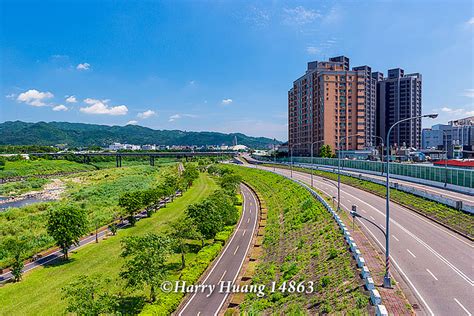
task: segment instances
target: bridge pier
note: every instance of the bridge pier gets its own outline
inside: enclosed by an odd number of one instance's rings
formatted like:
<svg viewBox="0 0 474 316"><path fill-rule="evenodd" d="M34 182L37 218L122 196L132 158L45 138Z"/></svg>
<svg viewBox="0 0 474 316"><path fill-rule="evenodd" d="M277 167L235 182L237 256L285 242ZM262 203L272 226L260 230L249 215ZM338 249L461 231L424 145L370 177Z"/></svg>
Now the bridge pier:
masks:
<svg viewBox="0 0 474 316"><path fill-rule="evenodd" d="M122 165L122 159L121 155L116 155L116 167L121 167Z"/></svg>
<svg viewBox="0 0 474 316"><path fill-rule="evenodd" d="M154 166L155 164L155 157L151 155L149 156L150 160L150 166Z"/></svg>

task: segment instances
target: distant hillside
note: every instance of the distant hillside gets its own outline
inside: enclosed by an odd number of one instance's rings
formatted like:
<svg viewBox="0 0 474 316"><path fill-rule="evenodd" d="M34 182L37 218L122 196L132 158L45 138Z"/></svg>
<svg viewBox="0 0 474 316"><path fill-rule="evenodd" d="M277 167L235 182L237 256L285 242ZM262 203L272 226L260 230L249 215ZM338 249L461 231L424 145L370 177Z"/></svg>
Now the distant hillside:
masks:
<svg viewBox="0 0 474 316"><path fill-rule="evenodd" d="M18 121L8 121L0 124L0 145L44 145L67 144L70 146L106 146L115 142L137 144L184 145L232 145L236 135L238 143L253 148L263 148L273 144L273 140L265 137L252 137L239 133L235 133L227 134L215 132L189 132L177 130L156 130L136 125L118 126L111 126L79 123L57 122L45 123L47 122L29 123Z"/></svg>

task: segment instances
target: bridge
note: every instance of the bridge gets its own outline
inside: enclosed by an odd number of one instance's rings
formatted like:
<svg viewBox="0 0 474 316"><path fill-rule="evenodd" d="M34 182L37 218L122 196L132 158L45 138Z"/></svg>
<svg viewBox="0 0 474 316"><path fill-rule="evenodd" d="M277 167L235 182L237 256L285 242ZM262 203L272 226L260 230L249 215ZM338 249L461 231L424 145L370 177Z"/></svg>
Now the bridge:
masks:
<svg viewBox="0 0 474 316"><path fill-rule="evenodd" d="M190 151L182 152L169 152L71 152L49 153L30 153L29 156L35 156L42 157L47 156L55 158L67 156L76 156L83 157L83 163L90 163L90 157L105 156L115 156L116 160L116 166L121 168L122 164L122 157L132 156L135 157L149 157L150 165L153 166L155 165L155 158L185 158L187 162L189 157L212 157L216 156L220 157L225 156L235 156L239 153L235 151L231 151L197 152Z"/></svg>

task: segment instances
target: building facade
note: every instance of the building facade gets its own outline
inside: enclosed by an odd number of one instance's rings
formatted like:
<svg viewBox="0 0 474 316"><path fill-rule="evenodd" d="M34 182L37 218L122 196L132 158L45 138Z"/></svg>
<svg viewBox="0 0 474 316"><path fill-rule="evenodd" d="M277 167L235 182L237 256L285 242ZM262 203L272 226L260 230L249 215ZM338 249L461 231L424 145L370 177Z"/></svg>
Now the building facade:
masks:
<svg viewBox="0 0 474 316"><path fill-rule="evenodd" d="M372 74L373 79L377 81L376 96L376 134L385 139L388 129L395 123L400 120L411 117L421 115L422 107L422 76L418 73L404 75L404 70L399 68L388 70L388 77L384 78L382 74L377 72ZM406 147L421 148L421 119L402 122L392 129L390 140L391 145L397 147Z"/></svg>
<svg viewBox="0 0 474 316"><path fill-rule="evenodd" d="M341 56L331 58L327 61L314 61L309 63L305 74L293 82L293 86L288 92L288 101L289 151L296 155L311 155L311 144L314 143L313 150L314 155L318 155L320 147L324 144L329 145L334 153L339 147L345 150L361 150L371 144L371 138L375 134L376 86L376 80L372 78L370 67L366 66L356 67L350 70L349 58Z"/></svg>

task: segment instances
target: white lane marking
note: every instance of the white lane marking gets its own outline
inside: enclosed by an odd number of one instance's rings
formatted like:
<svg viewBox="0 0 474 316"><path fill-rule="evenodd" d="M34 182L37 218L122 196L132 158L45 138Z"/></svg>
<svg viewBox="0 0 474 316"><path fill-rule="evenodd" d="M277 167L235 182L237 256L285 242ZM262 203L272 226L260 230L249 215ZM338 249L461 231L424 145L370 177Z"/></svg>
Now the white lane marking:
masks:
<svg viewBox="0 0 474 316"><path fill-rule="evenodd" d="M243 238L244 234L245 236L246 230L244 230L242 236Z"/></svg>
<svg viewBox="0 0 474 316"><path fill-rule="evenodd" d="M472 316L472 315L459 301L455 298L454 297L455 302L465 311L467 315Z"/></svg>
<svg viewBox="0 0 474 316"><path fill-rule="evenodd" d="M351 203L351 200L347 199L348 202Z"/></svg>
<svg viewBox="0 0 474 316"><path fill-rule="evenodd" d="M247 221L248 224L250 220L250 216Z"/></svg>
<svg viewBox="0 0 474 316"><path fill-rule="evenodd" d="M224 256L225 253L231 244L236 234L233 234L231 238L220 255L215 263L209 272L206 277L202 282L202 284L206 284L207 279L211 276L214 270L218 265L220 261ZM185 305L178 315L182 315L184 310L188 307L191 302L194 298L195 298L196 294L195 292ZM237 230L240 229L241 226L243 222L243 216L241 216ZM239 270L237 271L240 271L242 265L245 259L245 255L242 259ZM241 213L244 213L246 208L246 204L244 202L243 205L243 212ZM250 242L249 240L246 253L248 252L248 248L250 247ZM224 298L224 300L219 307L218 310L219 311L221 307L225 300ZM252 198L254 199L255 203L257 203L255 198L252 194ZM256 224L256 216L255 218L255 226ZM235 277L234 278L234 282L237 275L237 273Z"/></svg>
<svg viewBox="0 0 474 316"><path fill-rule="evenodd" d="M239 246L237 246L233 254L235 255L237 252L239 248Z"/></svg>
<svg viewBox="0 0 474 316"><path fill-rule="evenodd" d="M375 218L372 216L370 216L371 219L375 221Z"/></svg>
<svg viewBox="0 0 474 316"><path fill-rule="evenodd" d="M222 275L218 282L219 284L221 282L227 271L228 270L225 270Z"/></svg>
<svg viewBox="0 0 474 316"><path fill-rule="evenodd" d="M416 258L416 254L415 256L409 249L406 249L409 254L414 258Z"/></svg>
<svg viewBox="0 0 474 316"><path fill-rule="evenodd" d="M227 292L224 297L217 309L217 310L214 315L217 316L222 307L226 300L229 294L228 292ZM234 283L238 275L238 273L241 269L246 257L247 256L243 256L238 271L235 275L232 281L232 283ZM255 206L259 205L258 204L257 200L252 192L250 191L251 196L255 203ZM252 240L249 240L245 253L246 255L248 252L250 247L251 241ZM255 216L254 219L254 230L256 229L257 225L257 216ZM204 280L203 283L204 285Z"/></svg>
<svg viewBox="0 0 474 316"><path fill-rule="evenodd" d="M363 209L361 209L362 212L367 213L367 211Z"/></svg>
<svg viewBox="0 0 474 316"><path fill-rule="evenodd" d="M200 316L201 312L198 312L196 316Z"/></svg>
<svg viewBox="0 0 474 316"><path fill-rule="evenodd" d="M437 282L438 280L438 279L430 270L426 268L426 270Z"/></svg>
<svg viewBox="0 0 474 316"><path fill-rule="evenodd" d="M385 230L385 226L380 224L380 227Z"/></svg>
<svg viewBox="0 0 474 316"><path fill-rule="evenodd" d="M392 235L392 236L395 240L399 242L399 240L396 236Z"/></svg>

